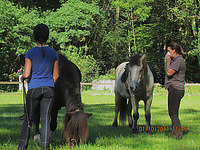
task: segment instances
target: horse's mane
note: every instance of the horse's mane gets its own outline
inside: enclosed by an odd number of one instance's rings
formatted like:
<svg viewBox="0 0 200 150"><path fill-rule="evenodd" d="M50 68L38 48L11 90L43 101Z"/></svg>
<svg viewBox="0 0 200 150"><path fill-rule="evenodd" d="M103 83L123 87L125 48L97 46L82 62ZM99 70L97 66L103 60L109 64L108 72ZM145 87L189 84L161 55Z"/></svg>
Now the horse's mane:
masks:
<svg viewBox="0 0 200 150"><path fill-rule="evenodd" d="M130 67L135 66L133 65L138 65L139 67L140 63L140 59L142 55L138 54L136 54L131 57L130 58L129 63Z"/></svg>
<svg viewBox="0 0 200 150"><path fill-rule="evenodd" d="M66 108L66 112L63 120L63 124L64 136L66 140L67 143L70 143L70 146L74 146L79 143L83 143L86 142L88 134L88 128L87 117L89 117L86 112L85 114L84 111L84 107L85 107L81 100L80 81L81 83L81 73L77 66L61 54L59 54L59 71L60 84L65 103Z"/></svg>
<svg viewBox="0 0 200 150"><path fill-rule="evenodd" d="M143 55L139 54L136 54L131 57L129 57L129 66L131 67L135 65L140 66L140 62L141 64L140 59ZM147 73L148 69L147 68L147 64L146 57L145 57L142 63L143 63L144 75L147 81Z"/></svg>
<svg viewBox="0 0 200 150"><path fill-rule="evenodd" d="M81 77L81 73L77 66L61 54L59 54L59 74L61 87L64 97L66 104L67 111L74 111L78 109L83 110L84 106L84 105L81 101L80 87Z"/></svg>
<svg viewBox="0 0 200 150"><path fill-rule="evenodd" d="M78 111L80 112L74 113L74 115L70 117L66 114L64 118L65 125L64 126L65 131L64 134L67 143L70 143L70 140L75 146L78 143L82 143L86 142L88 134L89 128L88 130L88 126L87 119L85 115L82 111ZM79 141L80 140L82 141Z"/></svg>

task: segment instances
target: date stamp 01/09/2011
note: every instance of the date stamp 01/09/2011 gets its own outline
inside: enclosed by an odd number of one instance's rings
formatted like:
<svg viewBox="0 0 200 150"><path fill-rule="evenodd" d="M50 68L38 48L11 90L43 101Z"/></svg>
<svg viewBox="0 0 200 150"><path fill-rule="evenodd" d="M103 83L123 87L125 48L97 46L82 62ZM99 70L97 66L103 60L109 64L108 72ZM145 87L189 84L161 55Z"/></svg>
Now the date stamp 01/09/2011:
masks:
<svg viewBox="0 0 200 150"><path fill-rule="evenodd" d="M170 131L169 128L170 127L159 126L155 126L147 127L149 128L142 126L144 127L140 126L139 126L138 130L139 128L139 132L151 131L154 132L166 132ZM187 132L187 127L186 126L184 127L179 127L181 128L176 127L172 127L171 130L172 131L176 131L174 132L179 131Z"/></svg>

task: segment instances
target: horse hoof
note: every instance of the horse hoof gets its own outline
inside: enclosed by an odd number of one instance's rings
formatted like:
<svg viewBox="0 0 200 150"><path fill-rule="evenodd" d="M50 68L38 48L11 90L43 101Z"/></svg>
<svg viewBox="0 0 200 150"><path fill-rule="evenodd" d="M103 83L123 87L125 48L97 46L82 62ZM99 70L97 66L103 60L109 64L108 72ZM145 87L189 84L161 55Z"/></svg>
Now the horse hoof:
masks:
<svg viewBox="0 0 200 150"><path fill-rule="evenodd" d="M117 127L118 126L112 125L112 128L116 129Z"/></svg>
<svg viewBox="0 0 200 150"><path fill-rule="evenodd" d="M132 129L132 133L135 135L138 135L137 129Z"/></svg>
<svg viewBox="0 0 200 150"><path fill-rule="evenodd" d="M129 125L129 129L132 129L132 125Z"/></svg>
<svg viewBox="0 0 200 150"><path fill-rule="evenodd" d="M116 121L114 121L112 125L113 128L117 128L117 124L118 125Z"/></svg>
<svg viewBox="0 0 200 150"><path fill-rule="evenodd" d="M35 136L34 134L34 142L40 142L41 141L40 136L40 134L36 134Z"/></svg>
<svg viewBox="0 0 200 150"><path fill-rule="evenodd" d="M153 132L152 131L148 131L147 132L149 135L153 135Z"/></svg>

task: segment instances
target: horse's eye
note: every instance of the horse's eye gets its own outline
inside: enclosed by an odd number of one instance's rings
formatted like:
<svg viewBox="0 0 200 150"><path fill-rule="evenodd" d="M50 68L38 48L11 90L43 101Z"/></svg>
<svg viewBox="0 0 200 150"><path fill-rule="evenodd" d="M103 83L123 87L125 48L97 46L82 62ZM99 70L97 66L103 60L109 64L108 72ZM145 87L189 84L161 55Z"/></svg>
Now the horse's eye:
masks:
<svg viewBox="0 0 200 150"><path fill-rule="evenodd" d="M140 73L142 73L142 69L141 68Z"/></svg>

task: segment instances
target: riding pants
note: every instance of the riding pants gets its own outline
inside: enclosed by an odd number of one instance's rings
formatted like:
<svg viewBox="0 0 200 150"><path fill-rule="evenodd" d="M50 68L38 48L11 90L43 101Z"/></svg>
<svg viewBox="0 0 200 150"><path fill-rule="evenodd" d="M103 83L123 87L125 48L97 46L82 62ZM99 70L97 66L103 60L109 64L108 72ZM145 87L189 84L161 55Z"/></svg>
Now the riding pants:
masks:
<svg viewBox="0 0 200 150"><path fill-rule="evenodd" d="M182 134L180 119L179 121L178 113L181 99L183 98L184 94L184 90L177 90L172 86L170 86L168 90L168 109L169 115L171 119L172 125L172 137L175 138L182 138L183 132Z"/></svg>
<svg viewBox="0 0 200 150"><path fill-rule="evenodd" d="M41 148L44 149L49 149L50 147L50 115L53 102L54 98L54 88L52 87L41 87L33 89L32 89L28 91L27 96L26 103L25 116L21 131L21 133L18 145L18 150L23 150L27 149L28 145L28 141L30 136L30 131L32 122L34 118L35 112L40 109L41 123Z"/></svg>

